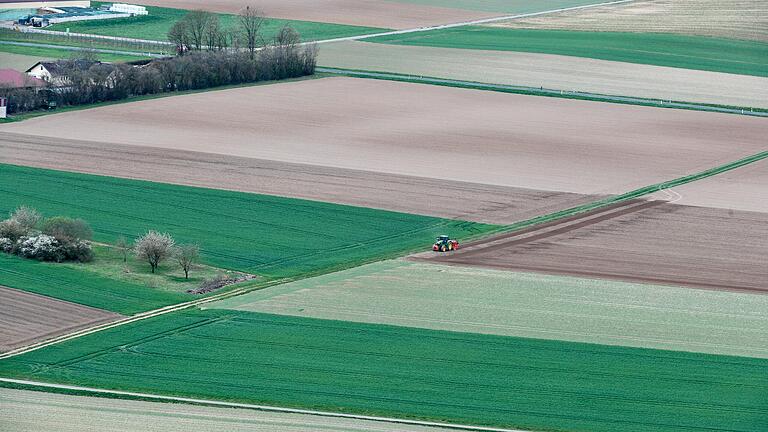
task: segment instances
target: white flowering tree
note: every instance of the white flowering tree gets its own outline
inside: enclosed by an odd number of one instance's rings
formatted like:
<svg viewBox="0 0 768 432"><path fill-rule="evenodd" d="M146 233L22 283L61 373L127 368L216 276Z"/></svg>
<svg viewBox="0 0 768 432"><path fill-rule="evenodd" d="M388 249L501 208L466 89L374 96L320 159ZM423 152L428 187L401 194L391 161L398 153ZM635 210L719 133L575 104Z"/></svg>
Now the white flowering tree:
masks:
<svg viewBox="0 0 768 432"><path fill-rule="evenodd" d="M159 233L154 231L150 231L135 241L134 252L137 258L146 261L150 264L152 273L156 273L155 272L160 263L173 256L175 241L168 233Z"/></svg>

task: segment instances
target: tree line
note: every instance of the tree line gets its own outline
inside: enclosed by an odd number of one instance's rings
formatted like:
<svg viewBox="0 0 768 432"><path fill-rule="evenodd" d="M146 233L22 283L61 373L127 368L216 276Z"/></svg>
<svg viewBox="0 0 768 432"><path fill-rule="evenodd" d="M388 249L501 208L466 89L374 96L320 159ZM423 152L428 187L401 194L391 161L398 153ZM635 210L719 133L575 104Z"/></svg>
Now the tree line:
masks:
<svg viewBox="0 0 768 432"><path fill-rule="evenodd" d="M0 95L8 98L8 112L12 114L58 106L68 106L120 100L136 96L283 79L312 75L316 65L317 49L315 45L302 45L300 35L289 26L282 27L270 41L265 41L261 33L264 18L248 6L239 14L239 28L223 31L216 15L201 11L193 11L175 24L169 32L169 39L177 45L178 56L147 61L142 64L108 64L95 62L88 56L58 61L55 84L44 89L26 88L0 88Z"/></svg>

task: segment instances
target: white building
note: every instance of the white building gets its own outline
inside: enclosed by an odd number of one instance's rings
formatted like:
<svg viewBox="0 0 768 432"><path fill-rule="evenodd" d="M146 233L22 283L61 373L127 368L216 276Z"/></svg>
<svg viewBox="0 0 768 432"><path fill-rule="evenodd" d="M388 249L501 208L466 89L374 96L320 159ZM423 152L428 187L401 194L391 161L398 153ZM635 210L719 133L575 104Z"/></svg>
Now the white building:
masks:
<svg viewBox="0 0 768 432"><path fill-rule="evenodd" d="M148 12L144 6L133 5L127 4L117 3L113 3L108 10L112 12L125 13L136 15L148 15Z"/></svg>

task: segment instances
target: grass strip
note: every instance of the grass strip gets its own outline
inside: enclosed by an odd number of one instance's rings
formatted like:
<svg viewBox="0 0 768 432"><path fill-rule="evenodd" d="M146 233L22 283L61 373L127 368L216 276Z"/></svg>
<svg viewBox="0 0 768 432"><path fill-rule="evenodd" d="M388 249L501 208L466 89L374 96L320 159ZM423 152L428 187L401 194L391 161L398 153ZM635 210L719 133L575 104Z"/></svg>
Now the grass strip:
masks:
<svg viewBox="0 0 768 432"><path fill-rule="evenodd" d="M6 377L136 392L361 414L541 430L661 432L713 429L721 430L760 431L768 419L764 395L768 388L768 360L451 332L271 315L248 312L186 310L109 330L1 361L0 374Z"/></svg>
<svg viewBox="0 0 768 432"><path fill-rule="evenodd" d="M574 91L570 91L537 87L521 86L449 79L436 77L364 70L335 68L329 67L317 67L316 72L331 75L339 75L353 77L415 83L436 85L450 87L501 92L504 93L553 97L568 99L593 101L632 105L693 110L698 111L719 112L764 117L768 116L768 109L712 104L633 97Z"/></svg>

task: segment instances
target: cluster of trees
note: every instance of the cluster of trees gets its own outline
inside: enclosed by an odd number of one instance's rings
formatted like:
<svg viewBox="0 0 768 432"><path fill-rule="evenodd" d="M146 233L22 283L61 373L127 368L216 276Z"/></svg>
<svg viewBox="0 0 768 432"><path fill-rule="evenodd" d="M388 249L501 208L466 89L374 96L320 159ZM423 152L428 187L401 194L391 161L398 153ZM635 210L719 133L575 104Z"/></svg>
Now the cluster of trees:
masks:
<svg viewBox="0 0 768 432"><path fill-rule="evenodd" d="M25 206L21 206L11 213L9 218L0 222L0 250L6 253L14 254L22 257L44 261L53 261L58 262L71 261L87 262L93 260L93 252L89 242L92 237L92 231L86 221L61 216L45 218L35 209Z"/></svg>
<svg viewBox="0 0 768 432"><path fill-rule="evenodd" d="M47 108L53 104L57 106L78 105L120 100L135 96L283 79L312 75L315 71L317 52L315 45L302 45L300 35L290 27L283 27L271 41L264 42L260 30L264 18L247 7L240 15L240 29L226 32L220 29L216 15L200 11L192 12L174 26L169 35L180 47L178 56L150 61L139 64L109 64L99 63L88 57L57 61L58 76L55 85L42 90L30 88L0 88L0 95L8 98L8 113L17 113ZM232 36L224 36L236 34L237 45L232 46Z"/></svg>
<svg viewBox="0 0 768 432"><path fill-rule="evenodd" d="M185 274L185 279L189 279L189 274L199 259L199 246L191 244L176 245L175 241L169 233L159 233L154 231L150 231L145 234L136 240L132 247L125 237L120 237L116 242L116 247L122 251L124 261L126 261L129 250L134 253L137 259L145 261L150 265L151 272L155 273L160 264L164 261L174 259Z"/></svg>
<svg viewBox="0 0 768 432"><path fill-rule="evenodd" d="M248 50L250 58L254 58L257 49L266 45L261 30L265 22L264 16L256 9L248 6L240 11L236 27L227 29L222 27L218 15L206 11L198 10L190 12L172 26L167 35L168 40L175 44L177 52L181 55L190 50L202 51L200 50L217 51L229 49L239 50L243 48ZM282 28L275 37L271 45L281 45L280 40L288 34L296 34L291 28L287 26Z"/></svg>

